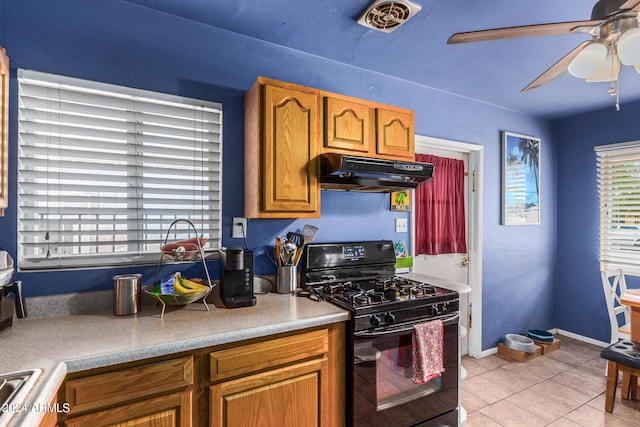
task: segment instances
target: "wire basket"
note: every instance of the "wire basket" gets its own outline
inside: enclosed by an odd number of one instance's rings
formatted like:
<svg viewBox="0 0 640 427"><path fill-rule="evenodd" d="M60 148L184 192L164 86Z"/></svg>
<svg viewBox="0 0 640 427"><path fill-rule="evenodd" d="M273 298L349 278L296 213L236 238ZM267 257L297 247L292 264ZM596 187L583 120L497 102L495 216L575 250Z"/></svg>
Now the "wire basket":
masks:
<svg viewBox="0 0 640 427"><path fill-rule="evenodd" d="M205 299L212 289L211 287L205 287L201 290L186 294L165 294L161 293L160 284L143 287L143 291L152 298L162 305L162 311L160 317L163 317L167 305L186 305L201 299L207 311L210 310Z"/></svg>

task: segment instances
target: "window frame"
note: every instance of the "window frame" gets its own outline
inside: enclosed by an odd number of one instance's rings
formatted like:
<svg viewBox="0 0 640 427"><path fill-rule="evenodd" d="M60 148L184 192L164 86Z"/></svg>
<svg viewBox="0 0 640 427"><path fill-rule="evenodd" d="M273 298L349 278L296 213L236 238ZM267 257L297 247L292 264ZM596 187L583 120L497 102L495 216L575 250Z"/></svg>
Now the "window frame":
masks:
<svg viewBox="0 0 640 427"><path fill-rule="evenodd" d="M159 247L165 240L172 241L194 236L188 222L181 222L168 233L170 224L177 219L186 219L194 222L200 234L209 239L205 251L212 256L222 245L222 162L223 155L222 104L172 95L28 70L18 69L18 151L18 270L84 269L153 264L159 261ZM88 231L72 231L68 223L57 227L59 252L53 256L48 248L46 257L42 248L27 252L27 245L36 233L28 231L26 211L38 200L40 210L47 209L49 217L55 216L55 208L61 219L64 204L72 205L73 196L63 193L67 183L80 183L86 195L93 179L108 182L108 191L96 186L99 196L89 195L86 201L76 203L77 212L90 212L96 217L94 227ZM57 121L58 130L76 119L83 124L77 125L79 134L58 145L58 154L50 154L51 132L45 137L38 135L43 142L38 148L40 158L30 157L24 152L32 146L24 141L34 136L33 129ZM81 236L94 235L96 247L109 246L109 236L103 241L99 227L106 221L98 218L108 204L114 212L111 246L128 246L125 252L85 253L82 248ZM58 175L77 175L68 181L58 178L55 185L58 196L42 189L42 179L30 190L25 189L34 176L43 174L32 169L36 163L42 169L54 170L53 157L59 162ZM26 107L23 88L30 85L57 92L58 98L43 107L32 102ZM92 122L112 119L108 132L123 132L116 143L109 141L100 144L102 128ZM78 178L83 173L74 165L92 157L97 165L90 178ZM69 106L77 100L73 97L82 97L72 118ZM112 199L97 207L91 204L101 199ZM194 161L191 172L184 165L185 161ZM156 213L165 207L168 212L163 218ZM135 168L135 174L120 172L131 167ZM68 239L77 237L77 250ZM104 176L96 173L101 167L105 168ZM185 179L177 181L176 173L182 174ZM104 147L110 145L119 146L116 150ZM52 172L45 173L48 184ZM141 217L157 219L143 222ZM121 242L116 236L127 236ZM57 110L58 118L50 118ZM47 208L41 207L45 198ZM118 116L114 121L112 112ZM46 237L38 236L40 242ZM44 243L30 243L34 246Z"/></svg>
<svg viewBox="0 0 640 427"><path fill-rule="evenodd" d="M600 230L599 260L602 271L621 269L627 274L640 275L640 141L630 142L598 146L594 148L597 160L597 183L599 196Z"/></svg>

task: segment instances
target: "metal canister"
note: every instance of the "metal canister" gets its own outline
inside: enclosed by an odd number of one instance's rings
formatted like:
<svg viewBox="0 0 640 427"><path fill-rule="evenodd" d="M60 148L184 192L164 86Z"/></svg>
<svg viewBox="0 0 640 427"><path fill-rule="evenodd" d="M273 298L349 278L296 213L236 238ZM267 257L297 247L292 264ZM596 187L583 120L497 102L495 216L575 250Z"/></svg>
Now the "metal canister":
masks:
<svg viewBox="0 0 640 427"><path fill-rule="evenodd" d="M296 267L292 265L288 265L284 266L279 266L277 270L277 284L276 289L277 293L292 293L296 291L297 285L297 276Z"/></svg>
<svg viewBox="0 0 640 427"><path fill-rule="evenodd" d="M137 314L141 308L141 280L142 274L129 274L127 275L119 275L113 276L114 283L113 302L113 313L117 316Z"/></svg>

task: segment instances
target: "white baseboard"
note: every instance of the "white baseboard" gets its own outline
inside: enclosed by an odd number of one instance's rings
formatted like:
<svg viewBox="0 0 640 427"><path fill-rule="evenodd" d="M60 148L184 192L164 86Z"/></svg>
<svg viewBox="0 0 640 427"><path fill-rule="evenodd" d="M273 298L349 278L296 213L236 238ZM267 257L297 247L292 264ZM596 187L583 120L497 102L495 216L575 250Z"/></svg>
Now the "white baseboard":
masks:
<svg viewBox="0 0 640 427"><path fill-rule="evenodd" d="M610 345L610 343L604 342L587 337L563 330L561 329L555 328L553 329L549 329L548 332L560 335L583 342L601 347L606 347ZM480 353L479 358L487 357L487 356L498 353L497 346L489 349L484 350Z"/></svg>
<svg viewBox="0 0 640 427"><path fill-rule="evenodd" d="M494 354L496 354L498 350L496 346L492 348L485 350L483 350L480 354L480 358L481 358Z"/></svg>
<svg viewBox="0 0 640 427"><path fill-rule="evenodd" d="M570 338L590 344L592 344L601 347L606 347L610 345L610 343L597 340L567 331L560 329L555 329L556 333L560 335L566 336Z"/></svg>

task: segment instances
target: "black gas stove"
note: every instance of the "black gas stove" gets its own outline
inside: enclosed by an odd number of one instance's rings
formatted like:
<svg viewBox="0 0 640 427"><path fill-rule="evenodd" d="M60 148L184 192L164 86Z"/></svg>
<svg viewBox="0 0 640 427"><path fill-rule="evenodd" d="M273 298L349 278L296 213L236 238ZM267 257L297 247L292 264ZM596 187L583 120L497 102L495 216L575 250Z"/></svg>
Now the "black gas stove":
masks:
<svg viewBox="0 0 640 427"><path fill-rule="evenodd" d="M458 342L459 296L457 292L430 284L409 279L395 273L395 252L393 242L386 240L362 242L314 244L305 246L302 264L302 286L306 294L319 300L327 300L352 312L346 336L345 355L347 362L346 385L346 419L348 427L393 425L398 427L458 425ZM412 335L414 328L441 322L443 330L443 357L445 369L441 376L424 384L412 383Z"/></svg>

